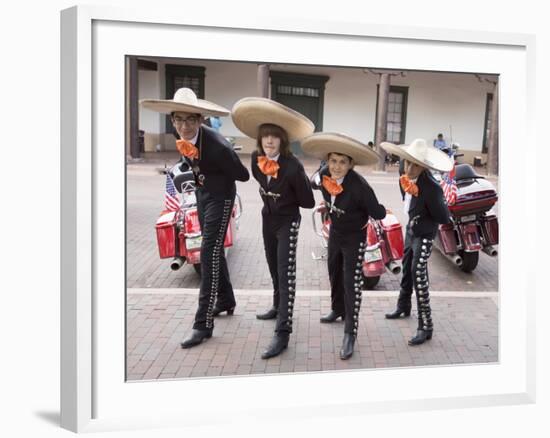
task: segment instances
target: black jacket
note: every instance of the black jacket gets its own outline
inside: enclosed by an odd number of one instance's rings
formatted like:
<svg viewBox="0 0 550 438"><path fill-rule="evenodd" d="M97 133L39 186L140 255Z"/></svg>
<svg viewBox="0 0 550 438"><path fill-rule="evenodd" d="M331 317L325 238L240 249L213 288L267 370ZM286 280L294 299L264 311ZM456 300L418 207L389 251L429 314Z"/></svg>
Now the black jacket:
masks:
<svg viewBox="0 0 550 438"><path fill-rule="evenodd" d="M263 215L296 216L299 212L299 207L306 208L314 208L315 202L310 182L306 175L302 164L295 156L291 155L286 157L280 155L278 161L279 167L277 178L271 178L268 184L266 175L261 172L257 164L258 152L254 151L251 155L251 166L253 177L257 180L260 185L260 192L264 205L262 212Z"/></svg>
<svg viewBox="0 0 550 438"><path fill-rule="evenodd" d="M226 198L234 197L236 191L235 181L247 181L250 176L248 170L242 163L230 144L224 137L214 130L202 124L200 128L196 146L199 149L200 155L198 160L190 160L197 183L197 190L203 190L208 192L215 197ZM182 160L186 159L182 156Z"/></svg>
<svg viewBox="0 0 550 438"><path fill-rule="evenodd" d="M425 170L418 177L416 183L419 189L418 197L412 196L408 213L409 217L409 226L414 236L421 237L426 237L433 238L437 230L438 224L445 224L450 222L450 216L448 208L445 202L442 189L429 170Z"/></svg>
<svg viewBox="0 0 550 438"><path fill-rule="evenodd" d="M386 210L384 206L379 203L373 190L364 178L355 171L351 169L344 178L342 184L344 191L335 197L334 205L331 204L331 195L326 191L322 185L320 186L323 197L328 208L331 220L331 229L342 232L354 232L359 231L364 227L368 220L369 216L375 219L383 219L386 215ZM325 167L319 171L321 178L329 175L328 167Z"/></svg>

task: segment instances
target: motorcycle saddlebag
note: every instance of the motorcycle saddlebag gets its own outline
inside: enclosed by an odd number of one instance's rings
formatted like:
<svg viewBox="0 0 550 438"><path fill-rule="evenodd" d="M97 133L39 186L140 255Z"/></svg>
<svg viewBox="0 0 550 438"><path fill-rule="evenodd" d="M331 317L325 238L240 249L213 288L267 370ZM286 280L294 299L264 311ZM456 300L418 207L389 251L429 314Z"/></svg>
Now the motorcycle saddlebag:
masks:
<svg viewBox="0 0 550 438"><path fill-rule="evenodd" d="M224 241L224 247L231 247L233 244L233 232L235 225L235 221L233 217L234 215L234 210L231 216L230 221L230 222L227 228L227 230Z"/></svg>
<svg viewBox="0 0 550 438"><path fill-rule="evenodd" d="M453 224L443 224L438 227L439 238L445 254L456 254L458 249L457 248L457 242Z"/></svg>
<svg viewBox="0 0 550 438"><path fill-rule="evenodd" d="M157 220L155 228L156 228L157 242L160 258L176 257L177 216L177 212L172 211L162 213Z"/></svg>
<svg viewBox="0 0 550 438"><path fill-rule="evenodd" d="M189 259L198 260L200 256L200 250L202 238L200 225L197 208L191 208L184 211L184 226L185 232L179 232L179 255ZM233 236L234 220L231 216L224 242L224 247L230 247L233 243ZM186 237L186 234L191 234L195 237Z"/></svg>
<svg viewBox="0 0 550 438"><path fill-rule="evenodd" d="M397 218L392 214L387 214L385 218L381 220L381 224L385 235L385 240L387 244L390 251L390 256L391 260L398 260L402 259L404 250L404 245L403 238L402 227Z"/></svg>
<svg viewBox="0 0 550 438"><path fill-rule="evenodd" d="M499 231L498 224L498 218L494 215L487 216L481 221L483 233L484 238L487 245L497 245L499 241L499 237L498 235Z"/></svg>
<svg viewBox="0 0 550 438"><path fill-rule="evenodd" d="M193 207L183 211L183 229L179 234L179 255L188 259L197 252L197 258L200 257L200 248L202 239L201 236L201 232L197 208ZM192 237L185 237L191 233Z"/></svg>

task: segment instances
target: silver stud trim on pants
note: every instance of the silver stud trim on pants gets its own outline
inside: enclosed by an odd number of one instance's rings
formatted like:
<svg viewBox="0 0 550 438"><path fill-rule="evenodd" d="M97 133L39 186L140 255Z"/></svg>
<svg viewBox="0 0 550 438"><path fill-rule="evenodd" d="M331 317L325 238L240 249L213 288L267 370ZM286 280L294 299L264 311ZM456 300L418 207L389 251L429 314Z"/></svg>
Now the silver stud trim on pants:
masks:
<svg viewBox="0 0 550 438"><path fill-rule="evenodd" d="M215 244L212 255L212 271L210 287L210 294L206 317L206 328L210 329L213 328L213 311L214 305L219 289L220 265L220 257L221 253L224 249L225 232L227 227L231 212L232 200L225 200L222 218L218 231L218 235Z"/></svg>

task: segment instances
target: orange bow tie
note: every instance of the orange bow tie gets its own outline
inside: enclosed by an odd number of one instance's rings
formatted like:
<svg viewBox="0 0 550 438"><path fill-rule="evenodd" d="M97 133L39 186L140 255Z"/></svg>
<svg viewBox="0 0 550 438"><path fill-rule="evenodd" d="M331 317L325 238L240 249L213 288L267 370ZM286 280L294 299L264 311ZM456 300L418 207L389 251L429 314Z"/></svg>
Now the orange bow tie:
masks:
<svg viewBox="0 0 550 438"><path fill-rule="evenodd" d="M176 141L176 146L181 155L186 156L184 157L195 159L199 158L199 151L197 147L191 143L183 139L181 139Z"/></svg>
<svg viewBox="0 0 550 438"><path fill-rule="evenodd" d="M343 187L339 184L333 179L325 175L324 174L322 182L322 186L328 191L330 195L335 196L336 196L344 191Z"/></svg>
<svg viewBox="0 0 550 438"><path fill-rule="evenodd" d="M410 179L406 174L405 174L400 177L400 183L401 187L405 192L410 194L413 196L417 197L419 192L419 189L417 185L413 182Z"/></svg>
<svg viewBox="0 0 550 438"><path fill-rule="evenodd" d="M277 178L279 168L280 168L279 164L275 160L271 160L265 156L258 156L257 163L260 170L264 175L274 177L272 178Z"/></svg>

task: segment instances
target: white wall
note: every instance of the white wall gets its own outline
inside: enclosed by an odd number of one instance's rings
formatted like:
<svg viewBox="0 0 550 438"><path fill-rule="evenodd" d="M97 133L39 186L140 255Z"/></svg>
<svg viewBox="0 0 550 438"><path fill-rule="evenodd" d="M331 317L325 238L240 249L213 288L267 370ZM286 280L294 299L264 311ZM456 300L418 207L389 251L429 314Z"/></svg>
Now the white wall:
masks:
<svg viewBox="0 0 550 438"><path fill-rule="evenodd" d="M157 98L161 95L159 85L160 79L158 71L140 70L139 72L138 79L139 97L140 99L147 98ZM149 133L158 133L160 128L158 114L148 110L142 110L140 107L139 114L139 128Z"/></svg>
<svg viewBox="0 0 550 438"><path fill-rule="evenodd" d="M366 143L374 140L376 93L376 78L371 74L364 73L362 69L356 69L332 67L311 67L289 66L274 66L273 70L330 76L326 83L325 88L323 122L323 132L338 132L346 134Z"/></svg>
<svg viewBox="0 0 550 438"><path fill-rule="evenodd" d="M419 72L409 72L406 77L392 77L392 85L409 86L406 133L406 143L420 137L430 140L434 139L440 131L449 144L451 138L451 125L452 127L452 140L460 144L461 149L481 151L482 147L487 92L492 92L493 85L486 82L481 83L475 75Z"/></svg>
<svg viewBox="0 0 550 438"><path fill-rule="evenodd" d="M407 72L406 76L392 76L391 85L408 87L407 121L405 143L417 138L424 138L431 142L440 131L446 139L450 143L452 125L452 140L459 143L463 150L481 151L482 145L487 93L492 91L492 84L479 81L476 75L427 72ZM359 68L315 67L284 65L273 65L272 70L325 75L331 78L326 82L323 122L323 132L333 131L347 134L363 142L374 141L376 113L376 98L378 75ZM253 63L242 63L207 61L182 61L172 62L187 65L199 65L205 67L205 98L230 109L236 101L243 97L257 95L257 65ZM160 63L159 72L140 72L140 98L161 96L160 90L164 85L164 63ZM140 111L140 128L150 133L164 132L163 120L150 111ZM240 132L233 124L230 117L224 117L221 132L227 136L242 136Z"/></svg>

